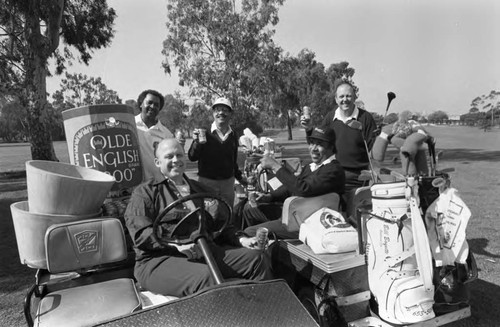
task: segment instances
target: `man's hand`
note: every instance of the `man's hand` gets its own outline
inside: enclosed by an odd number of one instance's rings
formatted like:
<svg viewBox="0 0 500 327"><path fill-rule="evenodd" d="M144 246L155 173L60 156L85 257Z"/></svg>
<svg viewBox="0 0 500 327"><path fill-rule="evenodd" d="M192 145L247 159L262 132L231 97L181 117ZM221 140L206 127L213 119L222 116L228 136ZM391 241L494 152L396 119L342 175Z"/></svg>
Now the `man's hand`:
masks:
<svg viewBox="0 0 500 327"><path fill-rule="evenodd" d="M308 129L310 129L314 126L312 126L312 122L310 118L306 118L303 114L300 118L300 122L301 126L307 130Z"/></svg>
<svg viewBox="0 0 500 327"><path fill-rule="evenodd" d="M194 129L193 133L192 131L193 138L193 142L196 142L194 141L198 142L199 140L199 133L198 129Z"/></svg>
<svg viewBox="0 0 500 327"><path fill-rule="evenodd" d="M274 171L276 171L281 168L281 164L274 158L272 156L266 155L265 156L264 155L260 161L260 164L263 169L271 169Z"/></svg>
<svg viewBox="0 0 500 327"><path fill-rule="evenodd" d="M270 203L272 201L272 197L271 194L267 193L258 193L256 200L256 202L261 203Z"/></svg>
<svg viewBox="0 0 500 327"><path fill-rule="evenodd" d="M198 245L194 244L178 245L180 244L169 243L169 245L176 247L179 252L187 256L188 259L199 259L203 257L201 249L199 249Z"/></svg>
<svg viewBox="0 0 500 327"><path fill-rule="evenodd" d="M255 249L256 245L257 245L257 241L256 237L240 237L239 239L241 246L247 248L251 249Z"/></svg>

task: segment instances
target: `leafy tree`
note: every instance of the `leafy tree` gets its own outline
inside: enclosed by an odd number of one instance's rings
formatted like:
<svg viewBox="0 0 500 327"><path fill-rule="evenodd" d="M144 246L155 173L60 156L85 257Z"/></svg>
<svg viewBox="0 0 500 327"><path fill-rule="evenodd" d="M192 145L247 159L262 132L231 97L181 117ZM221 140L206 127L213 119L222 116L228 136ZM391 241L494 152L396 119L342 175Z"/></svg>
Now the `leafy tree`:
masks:
<svg viewBox="0 0 500 327"><path fill-rule="evenodd" d="M384 122L386 124L392 124L398 121L398 114L396 113L390 113L385 117Z"/></svg>
<svg viewBox="0 0 500 327"><path fill-rule="evenodd" d="M0 117L0 135L4 140L8 142L19 141L24 141L27 137L27 122L26 111L22 107L17 99L6 103L3 105Z"/></svg>
<svg viewBox="0 0 500 327"><path fill-rule="evenodd" d="M188 130L193 130L196 128L204 127L206 128L209 123L213 120L211 113L210 108L205 105L202 101L196 101L192 106L189 111L189 113L186 117L186 125L188 126Z"/></svg>
<svg viewBox="0 0 500 327"><path fill-rule="evenodd" d="M65 68L67 62L75 59L75 51L78 55L78 59L87 64L91 58L92 50L109 45L114 33L112 26L116 15L113 9L108 8L106 1L98 0L31 0L27 1L11 0L0 0L0 91L5 94L14 95L19 99L21 106L27 110L27 118L32 159L57 160L52 143L51 133L48 127L51 116L46 92L47 62L49 58L54 58L56 63L56 73L61 73ZM64 46L60 49L61 40Z"/></svg>
<svg viewBox="0 0 500 327"><path fill-rule="evenodd" d="M490 127L494 125L495 118L498 118L500 115L500 91L491 90L489 94L482 95L472 100L471 105L470 113L477 112L479 111L478 107L482 109L486 112L487 116L484 120L490 120L489 125ZM486 126L488 122L484 121L481 125ZM477 109L477 111L472 111L473 109Z"/></svg>
<svg viewBox="0 0 500 327"><path fill-rule="evenodd" d="M227 96L235 107L234 130L241 130L248 124L256 123L259 115L254 109L265 110L269 103L269 75L273 73L281 51L272 41L274 31L268 27L278 24L278 7L285 0L271 0L265 1L243 0L237 9L234 1L226 0L203 1L197 0L168 0L168 9L167 38L164 42L163 52L165 56L164 69L169 74L172 66L176 67L179 73L180 83L189 87L191 96L199 97L209 105L217 96Z"/></svg>
<svg viewBox="0 0 500 327"><path fill-rule="evenodd" d="M87 105L108 104L121 104L122 102L116 91L107 88L100 78L89 77L83 74L72 74L66 73L65 78L61 80L60 89L53 94L53 99L58 99L58 103L62 100L65 105L65 109L78 107Z"/></svg>
<svg viewBox="0 0 500 327"><path fill-rule="evenodd" d="M52 139L57 140L64 140L65 136L63 123L62 112L67 109L88 105L105 104L122 103L122 101L118 96L117 92L111 90L102 82L100 78L88 77L83 74L72 74L66 73L65 78L61 80L60 87L52 96L53 99L52 106L47 109L50 115L48 126L51 132Z"/></svg>
<svg viewBox="0 0 500 327"><path fill-rule="evenodd" d="M427 118L430 123L440 123L440 124L447 120L448 120L448 114L444 112L439 110L430 114Z"/></svg>
<svg viewBox="0 0 500 327"><path fill-rule="evenodd" d="M335 103L333 94L324 65L316 60L314 52L307 49L302 49L296 58L288 55L283 57L278 66L277 74L272 81L273 86L273 109L278 112L281 117L286 120L288 129L289 139L293 139L291 129L297 114L300 114L302 106L309 106L313 112L312 118L314 123L319 123L327 112L334 108Z"/></svg>
<svg viewBox="0 0 500 327"><path fill-rule="evenodd" d="M189 109L187 105L181 99L179 94L173 95L169 94L164 97L165 101L163 109L159 112L159 117L162 122L170 131L174 132L177 130L181 130L189 133L190 127L187 123L186 119L186 115Z"/></svg>

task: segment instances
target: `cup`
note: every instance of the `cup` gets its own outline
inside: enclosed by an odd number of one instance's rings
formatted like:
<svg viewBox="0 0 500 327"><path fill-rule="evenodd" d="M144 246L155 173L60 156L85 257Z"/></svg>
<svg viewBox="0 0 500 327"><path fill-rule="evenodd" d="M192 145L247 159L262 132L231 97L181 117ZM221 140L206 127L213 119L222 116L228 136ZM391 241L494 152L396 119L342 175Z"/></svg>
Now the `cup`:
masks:
<svg viewBox="0 0 500 327"><path fill-rule="evenodd" d="M257 243L255 247L258 249L262 250L266 249L267 246L269 241L268 236L269 231L267 228L263 227L259 227L256 232L256 235Z"/></svg>
<svg viewBox="0 0 500 327"><path fill-rule="evenodd" d="M275 152L275 144L274 140L272 140L268 139L266 143L264 145L264 154L270 155L273 156Z"/></svg>
<svg viewBox="0 0 500 327"><path fill-rule="evenodd" d="M302 116L302 120L304 120L308 122L309 120L310 122L311 116L311 111L310 107L306 106L303 107Z"/></svg>
<svg viewBox="0 0 500 327"><path fill-rule="evenodd" d="M198 134L199 134L198 138L198 142L201 144L203 144L207 142L206 134L206 130L202 128L198 129Z"/></svg>
<svg viewBox="0 0 500 327"><path fill-rule="evenodd" d="M175 134L175 137L179 143L183 146L184 146L186 141L185 138L184 134L181 130L177 130Z"/></svg>

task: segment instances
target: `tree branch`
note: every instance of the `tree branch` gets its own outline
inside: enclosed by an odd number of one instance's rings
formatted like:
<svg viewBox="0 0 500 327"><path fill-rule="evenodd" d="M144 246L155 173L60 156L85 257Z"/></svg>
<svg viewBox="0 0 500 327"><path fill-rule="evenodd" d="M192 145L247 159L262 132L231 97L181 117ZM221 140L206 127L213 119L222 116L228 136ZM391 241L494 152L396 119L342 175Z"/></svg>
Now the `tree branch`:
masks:
<svg viewBox="0 0 500 327"><path fill-rule="evenodd" d="M51 53L55 51L59 47L60 34L60 30L64 9L64 0L55 0L55 1L49 10L55 13L55 15L49 15L49 18L47 22L47 26L46 35L49 41L49 47L48 52Z"/></svg>

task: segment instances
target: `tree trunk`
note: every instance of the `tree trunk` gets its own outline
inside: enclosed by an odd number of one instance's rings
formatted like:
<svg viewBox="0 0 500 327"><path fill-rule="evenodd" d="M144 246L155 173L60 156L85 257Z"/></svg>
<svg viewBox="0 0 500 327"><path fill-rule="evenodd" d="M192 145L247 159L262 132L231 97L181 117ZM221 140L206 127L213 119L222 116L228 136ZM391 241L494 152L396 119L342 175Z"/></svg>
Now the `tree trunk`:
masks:
<svg viewBox="0 0 500 327"><path fill-rule="evenodd" d="M288 111L287 110L286 116L287 114L287 119L288 135L288 140L293 140L292 131L292 123L291 118Z"/></svg>
<svg viewBox="0 0 500 327"><path fill-rule="evenodd" d="M48 52L46 41L40 33L39 12L39 4L35 2L30 4L32 13L26 16L26 28L25 32L29 50L25 58L26 75L25 86L25 93L21 101L28 112L28 132L31 144L31 154L33 160L43 160L58 161L53 147L51 134L48 125L46 85L46 66L49 50Z"/></svg>
<svg viewBox="0 0 500 327"><path fill-rule="evenodd" d="M26 107L28 111L28 124L29 136L31 143L31 154L33 160L43 160L58 161L53 146L52 139L48 122L47 107L48 105L46 97L46 73L45 64L41 64L41 59L35 56L34 60L33 85L29 88L28 93L27 103Z"/></svg>

